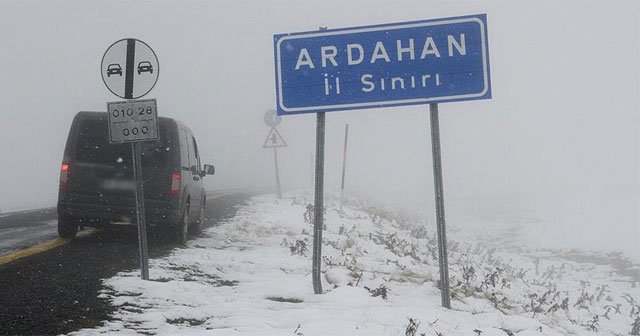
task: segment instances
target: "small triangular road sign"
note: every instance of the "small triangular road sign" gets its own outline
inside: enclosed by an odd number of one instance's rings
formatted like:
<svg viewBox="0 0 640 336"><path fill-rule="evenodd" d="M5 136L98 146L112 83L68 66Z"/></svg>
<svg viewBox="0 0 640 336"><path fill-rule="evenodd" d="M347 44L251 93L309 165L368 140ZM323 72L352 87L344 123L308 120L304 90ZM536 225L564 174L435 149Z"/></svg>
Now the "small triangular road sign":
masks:
<svg viewBox="0 0 640 336"><path fill-rule="evenodd" d="M272 127L264 143L263 148L270 148L285 147L287 146L286 142L282 136L275 127Z"/></svg>

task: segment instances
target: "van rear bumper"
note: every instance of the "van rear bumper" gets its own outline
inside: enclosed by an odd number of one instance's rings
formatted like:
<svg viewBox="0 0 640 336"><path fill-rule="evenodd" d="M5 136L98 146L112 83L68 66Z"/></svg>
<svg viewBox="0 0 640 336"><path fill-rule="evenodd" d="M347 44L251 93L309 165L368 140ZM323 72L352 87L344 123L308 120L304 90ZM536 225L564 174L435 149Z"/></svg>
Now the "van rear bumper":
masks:
<svg viewBox="0 0 640 336"><path fill-rule="evenodd" d="M114 222L127 222L136 223L136 208L125 206L110 206L90 204L59 202L57 208L59 217L63 216L68 217L88 220L86 226L103 226L108 225ZM151 207L147 204L145 208L145 217L148 226L153 226L164 227L174 225L179 222L181 214L179 210L170 209L155 207Z"/></svg>

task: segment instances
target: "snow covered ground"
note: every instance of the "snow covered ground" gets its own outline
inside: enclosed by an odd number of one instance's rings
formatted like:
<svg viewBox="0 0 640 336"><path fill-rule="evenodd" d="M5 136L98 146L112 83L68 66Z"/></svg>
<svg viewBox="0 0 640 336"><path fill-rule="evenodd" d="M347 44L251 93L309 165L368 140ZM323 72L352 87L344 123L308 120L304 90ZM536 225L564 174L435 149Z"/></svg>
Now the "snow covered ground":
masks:
<svg viewBox="0 0 640 336"><path fill-rule="evenodd" d="M229 221L207 230L203 236L190 241L186 248L175 249L167 258L150 260L150 281L139 280L139 270L132 270L104 280L105 289L101 295L118 308L111 319L98 328L81 330L76 335L112 334L206 335L445 335L639 335L640 327L640 284L637 280L623 275L611 266L573 261L554 250L537 250L509 239L515 226L499 225L486 230L492 234L471 235L452 226L448 240L453 310L440 307L440 293L437 287L438 271L434 221L399 214L350 199L341 211L335 198L327 197L323 246L323 295L313 295L311 275L312 227L308 205L314 201L310 193L294 193L277 202L272 195L254 197Z"/></svg>

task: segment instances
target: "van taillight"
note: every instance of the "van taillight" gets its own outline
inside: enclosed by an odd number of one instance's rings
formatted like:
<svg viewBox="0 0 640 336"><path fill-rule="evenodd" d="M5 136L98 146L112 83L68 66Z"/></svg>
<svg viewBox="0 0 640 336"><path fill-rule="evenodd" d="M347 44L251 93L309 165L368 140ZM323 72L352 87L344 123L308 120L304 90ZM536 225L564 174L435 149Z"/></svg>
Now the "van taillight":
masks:
<svg viewBox="0 0 640 336"><path fill-rule="evenodd" d="M69 163L64 162L61 164L60 179L60 191L67 191L68 187L69 175L70 171L70 167Z"/></svg>
<svg viewBox="0 0 640 336"><path fill-rule="evenodd" d="M175 198L180 197L181 191L181 176L180 172L173 172L171 175L171 183L170 196Z"/></svg>

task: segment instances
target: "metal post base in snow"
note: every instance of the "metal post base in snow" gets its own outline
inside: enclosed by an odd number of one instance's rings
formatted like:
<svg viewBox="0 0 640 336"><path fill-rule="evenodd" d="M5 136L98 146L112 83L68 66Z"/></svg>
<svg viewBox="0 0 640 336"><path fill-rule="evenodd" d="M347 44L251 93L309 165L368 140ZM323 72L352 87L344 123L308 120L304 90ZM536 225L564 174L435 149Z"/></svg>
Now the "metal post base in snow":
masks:
<svg viewBox="0 0 640 336"><path fill-rule="evenodd" d="M441 159L438 108L438 104L430 104L431 135L434 179L436 211L437 219L437 234L438 240L439 262L440 279L442 306L451 309L450 298L450 291L447 254L445 222L444 197Z"/></svg>
<svg viewBox="0 0 640 336"><path fill-rule="evenodd" d="M135 194L136 208L139 248L141 272L141 278L144 280L149 280L148 257L147 236L146 227L146 222L144 204L144 197L142 173L141 162L141 151L139 142L132 143L132 149L134 172L134 180L136 184Z"/></svg>
<svg viewBox="0 0 640 336"><path fill-rule="evenodd" d="M324 153L325 131L325 113L321 112L317 114L316 140L315 187L314 226L313 253L312 260L312 275L314 294L323 294L321 280L321 269L323 217L323 209L324 211L323 200L324 170Z"/></svg>

